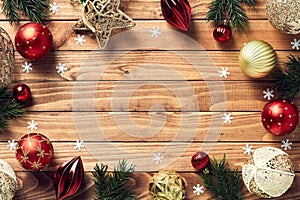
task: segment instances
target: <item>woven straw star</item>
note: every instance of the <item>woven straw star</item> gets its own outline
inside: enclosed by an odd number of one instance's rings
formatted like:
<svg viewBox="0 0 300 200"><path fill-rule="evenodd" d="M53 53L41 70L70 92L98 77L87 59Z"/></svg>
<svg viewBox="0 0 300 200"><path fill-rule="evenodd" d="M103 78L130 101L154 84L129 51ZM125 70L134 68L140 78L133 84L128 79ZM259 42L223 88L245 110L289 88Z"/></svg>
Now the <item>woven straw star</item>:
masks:
<svg viewBox="0 0 300 200"><path fill-rule="evenodd" d="M116 28L126 28L135 26L133 20L120 10L119 11L120 0L87 0L84 6L83 16L73 27L74 30L91 30L95 35L97 39L100 49L105 49L109 39L112 30Z"/></svg>

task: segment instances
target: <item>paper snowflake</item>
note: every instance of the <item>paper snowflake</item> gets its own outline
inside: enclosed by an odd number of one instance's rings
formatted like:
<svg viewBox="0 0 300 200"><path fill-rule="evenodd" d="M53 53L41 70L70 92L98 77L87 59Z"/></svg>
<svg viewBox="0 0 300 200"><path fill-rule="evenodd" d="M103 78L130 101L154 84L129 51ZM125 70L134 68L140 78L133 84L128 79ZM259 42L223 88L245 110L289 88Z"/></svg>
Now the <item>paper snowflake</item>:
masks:
<svg viewBox="0 0 300 200"><path fill-rule="evenodd" d="M77 46L78 45L83 45L83 43L84 43L87 41L83 38L86 36L78 34L77 37L78 38L75 38Z"/></svg>
<svg viewBox="0 0 300 200"><path fill-rule="evenodd" d="M199 195L204 193L203 189L204 187L199 184L195 185L197 186L193 186L193 190L194 188L193 193L195 194L199 196Z"/></svg>
<svg viewBox="0 0 300 200"><path fill-rule="evenodd" d="M16 143L15 140L10 140L9 139L8 144L7 146L9 150L15 150L17 145L18 145L17 141Z"/></svg>
<svg viewBox="0 0 300 200"><path fill-rule="evenodd" d="M292 147L292 142L289 141L289 139L285 139L287 140L283 140L282 143L281 147L284 148L285 151L291 149L292 148L291 145Z"/></svg>
<svg viewBox="0 0 300 200"><path fill-rule="evenodd" d="M79 141L81 140L77 139L74 145L74 149L80 151L82 150L80 149L84 147L83 142L84 141Z"/></svg>
<svg viewBox="0 0 300 200"><path fill-rule="evenodd" d="M29 73L32 69L31 65L32 67L32 64L30 63L25 62L21 67L23 68L22 72L25 73Z"/></svg>
<svg viewBox="0 0 300 200"><path fill-rule="evenodd" d="M293 40L295 41L291 42L292 48L293 49L299 50L300 48L300 40L295 39Z"/></svg>
<svg viewBox="0 0 300 200"><path fill-rule="evenodd" d="M222 67L221 70L220 72L219 70L220 78L226 78L224 79L228 78L229 74L230 76L229 68L226 68Z"/></svg>
<svg viewBox="0 0 300 200"><path fill-rule="evenodd" d="M161 33L159 29L159 28L154 27L150 30L151 36L151 37L155 38L159 37L159 36Z"/></svg>
<svg viewBox="0 0 300 200"><path fill-rule="evenodd" d="M271 100L274 96L273 92L274 94L274 91L269 89L268 87L266 90L267 91L263 91L264 97L262 97L268 100Z"/></svg>
<svg viewBox="0 0 300 200"><path fill-rule="evenodd" d="M34 131L38 129L37 127L38 123L36 123L33 119L30 123L29 121L28 124L27 128L31 130L29 131Z"/></svg>
<svg viewBox="0 0 300 200"><path fill-rule="evenodd" d="M253 146L249 146L249 144L246 144L245 148L244 146L243 148L245 156L247 153L247 155L251 155L251 154L253 151Z"/></svg>
<svg viewBox="0 0 300 200"><path fill-rule="evenodd" d="M65 64L63 64L59 63L57 67L56 65L57 73L61 74L65 72L67 69L65 66L67 65Z"/></svg>
<svg viewBox="0 0 300 200"><path fill-rule="evenodd" d="M163 158L165 158L159 153L158 153L154 154L154 156L153 161L157 164L162 163L163 162Z"/></svg>
<svg viewBox="0 0 300 200"><path fill-rule="evenodd" d="M59 10L59 5L55 2L49 5L50 6L49 10L54 14L56 14Z"/></svg>
<svg viewBox="0 0 300 200"><path fill-rule="evenodd" d="M221 118L224 120L224 124L230 123L228 124L232 123L233 117L232 118L231 113L224 113L224 117Z"/></svg>

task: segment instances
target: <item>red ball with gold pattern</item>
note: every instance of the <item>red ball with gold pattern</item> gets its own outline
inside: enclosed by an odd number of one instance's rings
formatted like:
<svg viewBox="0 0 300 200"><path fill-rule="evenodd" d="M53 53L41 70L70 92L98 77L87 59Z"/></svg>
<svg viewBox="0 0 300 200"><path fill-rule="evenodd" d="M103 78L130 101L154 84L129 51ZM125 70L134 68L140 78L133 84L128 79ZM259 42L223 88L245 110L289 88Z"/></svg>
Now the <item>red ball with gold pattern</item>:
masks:
<svg viewBox="0 0 300 200"><path fill-rule="evenodd" d="M17 32L15 38L15 45L17 50L21 55L23 57L29 59L34 59L36 60L41 58L47 55L50 51L52 47L52 44L53 40L52 35L50 31L46 26L39 23L31 22L29 22L20 27L20 28Z"/></svg>
<svg viewBox="0 0 300 200"><path fill-rule="evenodd" d="M54 152L53 151L53 147L49 139L45 136L39 133L31 133L23 136L19 141L16 150L16 157L20 165L26 169L34 171L38 171L43 169L49 165L53 157Z"/></svg>
<svg viewBox="0 0 300 200"><path fill-rule="evenodd" d="M288 100L280 99L275 99L266 104L262 112L262 121L263 125L267 131L274 135L280 136L283 135L288 134L295 130L297 125L299 121L299 117L297 108L294 103Z"/></svg>

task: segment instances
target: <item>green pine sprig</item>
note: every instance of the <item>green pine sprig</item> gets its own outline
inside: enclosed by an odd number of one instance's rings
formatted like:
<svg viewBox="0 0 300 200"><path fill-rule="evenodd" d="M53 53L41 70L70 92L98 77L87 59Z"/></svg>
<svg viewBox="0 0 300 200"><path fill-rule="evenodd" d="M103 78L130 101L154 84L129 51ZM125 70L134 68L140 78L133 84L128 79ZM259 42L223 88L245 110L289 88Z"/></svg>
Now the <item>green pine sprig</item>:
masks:
<svg viewBox="0 0 300 200"><path fill-rule="evenodd" d="M83 4L87 1L85 0L80 0L80 3Z"/></svg>
<svg viewBox="0 0 300 200"><path fill-rule="evenodd" d="M226 161L226 157L224 154L224 157L218 162L215 158L210 160L210 164L208 168L205 169L207 170L202 171L200 175L200 178L203 183L203 185L207 188L208 192L212 194L216 200L242 200L242 181L241 176L237 170L238 169L232 170L229 168L229 164Z"/></svg>
<svg viewBox="0 0 300 200"><path fill-rule="evenodd" d="M0 131L2 131L8 128L8 121L12 118L21 116L24 112L21 105L14 100L11 96L11 93L7 91L7 88L3 87L1 87L0 90Z"/></svg>
<svg viewBox="0 0 300 200"><path fill-rule="evenodd" d="M2 5L2 10L5 15L9 20L11 24L14 22L19 22L20 18L19 12L20 10L23 15L27 16L30 21L38 22L40 23L44 20L48 18L49 4L49 0L1 0L3 4Z"/></svg>
<svg viewBox="0 0 300 200"><path fill-rule="evenodd" d="M297 59L292 55L291 55L287 58L289 58L289 62L284 63L285 68L285 72L275 72L273 76L275 80L273 84L273 89L277 91L280 96L286 99L292 99L299 95L300 95L300 55Z"/></svg>
<svg viewBox="0 0 300 200"><path fill-rule="evenodd" d="M207 14L206 19L208 21L213 21L213 26L217 25L224 20L225 16L228 16L230 21L232 22L233 29L237 32L238 28L246 29L246 28L248 24L248 18L244 10L241 5L243 3L247 4L248 6L252 6L256 5L256 0L213 0L209 5L209 10Z"/></svg>
<svg viewBox="0 0 300 200"><path fill-rule="evenodd" d="M128 164L126 160L121 160L123 161L120 161L118 166L114 169L114 172L110 173L107 171L109 166L101 164L100 167L97 163L94 169L93 175L96 189L96 198L94 199L105 200L114 200L118 199L127 200L134 200L136 199L134 194L133 193L133 188L131 189L126 188L126 184L129 180L129 179L133 172L135 166L131 164Z"/></svg>

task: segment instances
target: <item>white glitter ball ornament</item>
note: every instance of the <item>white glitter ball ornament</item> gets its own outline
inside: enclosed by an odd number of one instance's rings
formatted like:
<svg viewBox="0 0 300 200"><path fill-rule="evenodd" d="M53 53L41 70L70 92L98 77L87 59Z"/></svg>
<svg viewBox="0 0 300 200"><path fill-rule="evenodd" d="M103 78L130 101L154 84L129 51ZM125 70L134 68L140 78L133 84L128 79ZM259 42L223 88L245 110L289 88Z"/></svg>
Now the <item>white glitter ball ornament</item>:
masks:
<svg viewBox="0 0 300 200"><path fill-rule="evenodd" d="M265 198L269 198L278 197L284 194L291 186L293 182L295 175L292 166L292 162L288 154L281 150L277 148L273 147L263 147L255 150L252 157L242 166L242 174L243 180L248 190L252 193L256 194L260 197Z"/></svg>
<svg viewBox="0 0 300 200"><path fill-rule="evenodd" d="M298 0L267 0L266 3L266 14L271 24L277 29L284 33L291 34L296 34L300 33L300 1Z"/></svg>
<svg viewBox="0 0 300 200"><path fill-rule="evenodd" d="M16 176L13 169L12 168L8 163L1 159L0 160L0 200L9 200L13 199L14 196L17 189L17 181Z"/></svg>

